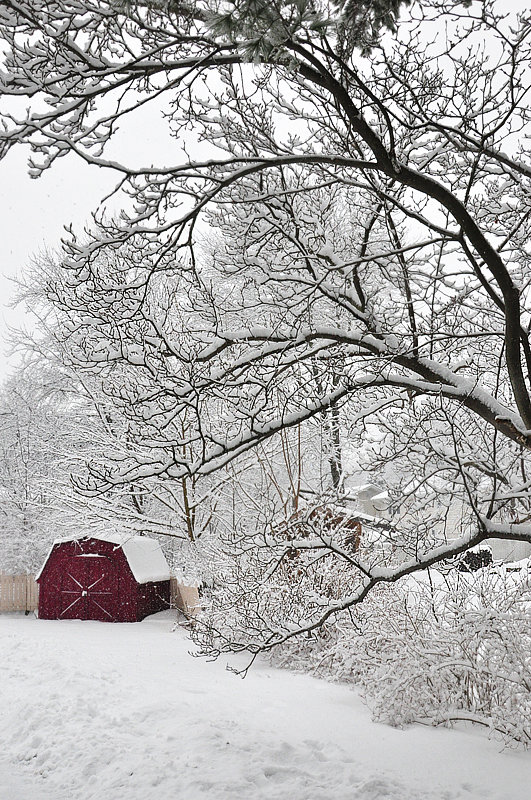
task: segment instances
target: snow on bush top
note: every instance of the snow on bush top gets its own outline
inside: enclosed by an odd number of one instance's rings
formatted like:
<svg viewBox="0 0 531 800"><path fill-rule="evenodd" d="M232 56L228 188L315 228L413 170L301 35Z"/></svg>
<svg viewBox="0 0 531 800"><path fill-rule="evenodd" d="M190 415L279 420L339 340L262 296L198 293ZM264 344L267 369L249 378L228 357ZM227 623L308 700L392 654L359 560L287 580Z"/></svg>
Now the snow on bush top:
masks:
<svg viewBox="0 0 531 800"><path fill-rule="evenodd" d="M125 555L131 570L136 581L141 584L155 581L168 580L170 576L170 570L160 545L156 540L145 536L122 536L118 534L86 534L61 538L55 540L36 578L39 578L50 555L55 545L65 542L86 539L95 539L109 542L121 547Z"/></svg>

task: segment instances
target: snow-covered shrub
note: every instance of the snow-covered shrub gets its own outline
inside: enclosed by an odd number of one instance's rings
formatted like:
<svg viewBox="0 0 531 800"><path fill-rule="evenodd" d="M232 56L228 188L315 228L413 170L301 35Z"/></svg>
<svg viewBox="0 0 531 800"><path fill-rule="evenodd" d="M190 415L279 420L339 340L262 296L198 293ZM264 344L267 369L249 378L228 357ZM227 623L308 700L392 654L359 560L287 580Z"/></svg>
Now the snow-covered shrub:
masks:
<svg viewBox="0 0 531 800"><path fill-rule="evenodd" d="M521 570L506 572L504 568L489 568L470 575L454 571L445 576L436 572L407 580L395 586L385 586L349 614L331 621L308 639L296 639L284 645L274 656L276 662L290 668L309 670L318 675L357 684L377 720L400 726L414 721L437 725L461 721L474 722L501 736L506 743L515 742L528 746L531 741L531 573L525 565Z"/></svg>
<svg viewBox="0 0 531 800"><path fill-rule="evenodd" d="M399 725L418 720L439 724L457 720L468 720L482 724L510 739L526 744L531 743L531 630L529 573L507 575L504 571L484 570L479 574L465 577L462 573L453 573L435 587L421 581L410 580L388 596L385 612L374 616L379 625L367 625L361 650L370 666L358 676L376 718Z"/></svg>

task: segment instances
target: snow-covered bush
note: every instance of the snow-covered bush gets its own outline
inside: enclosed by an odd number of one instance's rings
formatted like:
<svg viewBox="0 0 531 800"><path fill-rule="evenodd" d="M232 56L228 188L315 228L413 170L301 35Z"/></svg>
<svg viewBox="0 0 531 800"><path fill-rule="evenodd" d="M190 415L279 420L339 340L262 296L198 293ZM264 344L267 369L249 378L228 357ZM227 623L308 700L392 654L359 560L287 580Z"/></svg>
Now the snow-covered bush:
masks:
<svg viewBox="0 0 531 800"><path fill-rule="evenodd" d="M531 745L531 570L526 562L511 572L502 567L489 567L470 574L453 569L445 575L435 571L391 585L380 586L366 601L344 614L331 617L322 627L291 639L273 650L272 659L279 665L354 684L359 688L377 720L400 726L415 722L440 726L462 721L480 724L507 743ZM273 628L286 613L286 606L301 601L301 619L312 601L308 588L308 571L296 575L296 591L278 576L268 584L268 603L260 603L261 618L248 612L251 606L242 591L239 603L223 621L221 613L213 614L210 621L219 641L230 634L229 628L266 624ZM255 586L257 592L265 592L265 587Z"/></svg>
<svg viewBox="0 0 531 800"><path fill-rule="evenodd" d="M486 569L473 576L453 572L436 586L417 580L411 580L389 591L381 608L373 606L374 616L369 616L370 608L364 608L363 636L357 636L356 677L377 719L396 725L419 721L437 725L462 720L478 723L500 734L507 741L515 741L528 746L531 742L531 658L530 575L528 569L506 575L504 570Z"/></svg>

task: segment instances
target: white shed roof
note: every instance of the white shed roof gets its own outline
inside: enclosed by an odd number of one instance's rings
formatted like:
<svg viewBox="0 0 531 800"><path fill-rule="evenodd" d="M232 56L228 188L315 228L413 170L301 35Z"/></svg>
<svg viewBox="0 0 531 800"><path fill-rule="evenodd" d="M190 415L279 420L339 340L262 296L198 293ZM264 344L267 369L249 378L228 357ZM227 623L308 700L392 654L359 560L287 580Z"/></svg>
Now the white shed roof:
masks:
<svg viewBox="0 0 531 800"><path fill-rule="evenodd" d="M95 539L109 542L121 547L125 555L131 570L136 581L141 584L155 581L168 580L170 576L170 570L159 542L149 537L113 534L99 534L84 533L80 535L56 539L53 543L41 569L35 578L39 578L54 546L60 543L85 539Z"/></svg>

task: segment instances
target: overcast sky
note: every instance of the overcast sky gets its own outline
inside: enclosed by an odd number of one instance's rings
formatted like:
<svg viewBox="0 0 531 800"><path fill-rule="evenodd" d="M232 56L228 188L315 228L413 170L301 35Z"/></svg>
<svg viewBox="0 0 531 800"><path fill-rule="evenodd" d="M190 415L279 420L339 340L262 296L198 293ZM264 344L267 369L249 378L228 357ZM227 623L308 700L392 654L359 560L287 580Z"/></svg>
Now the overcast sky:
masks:
<svg viewBox="0 0 531 800"><path fill-rule="evenodd" d="M0 165L0 382L16 367L17 359L10 354L9 328L31 324L21 305L10 308L18 291L15 282L23 273L32 258L47 250L57 250L66 225L72 224L79 231L100 203L101 199L111 191L121 177L113 171L87 165L80 159L72 155L60 159L38 179L31 179L27 173L29 148L15 147ZM174 163L182 160L182 153L174 140L170 138L166 125L160 117L157 108L151 105L130 116L129 129L118 132L106 153L107 157L122 160L132 166L152 164L154 152L160 160Z"/></svg>
<svg viewBox="0 0 531 800"><path fill-rule="evenodd" d="M28 177L26 168L27 152L20 148L11 152L6 160L0 164L1 189L0 196L0 343L1 350L0 369L0 381L4 378L14 366L14 359L8 356L8 327L24 324L23 308L9 308L17 291L13 279L19 277L34 255L47 249L56 249L64 230L63 226L70 222L80 226L87 219L103 194L114 183L114 177L97 169L92 169L70 158L64 159L36 181Z"/></svg>

